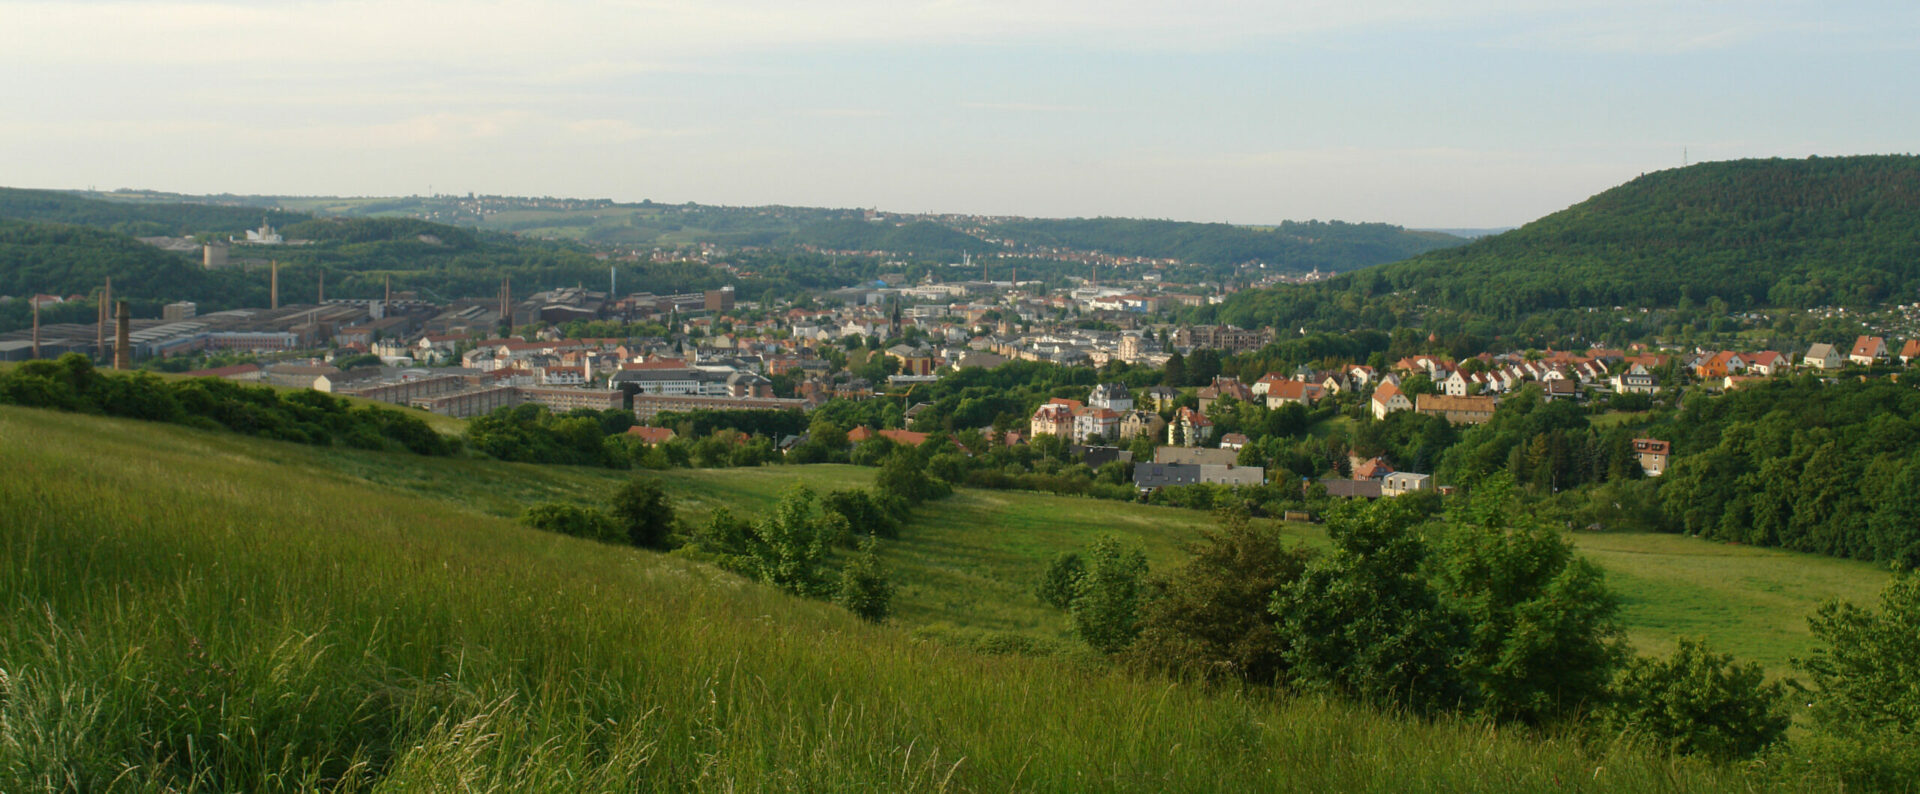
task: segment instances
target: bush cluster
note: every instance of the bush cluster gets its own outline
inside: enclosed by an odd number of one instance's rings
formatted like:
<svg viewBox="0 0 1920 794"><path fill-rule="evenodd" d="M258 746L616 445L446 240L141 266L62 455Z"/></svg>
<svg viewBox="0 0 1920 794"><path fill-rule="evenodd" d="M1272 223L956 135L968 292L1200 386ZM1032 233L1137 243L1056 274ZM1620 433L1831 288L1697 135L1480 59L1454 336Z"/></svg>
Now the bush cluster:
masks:
<svg viewBox="0 0 1920 794"><path fill-rule="evenodd" d="M438 434L421 419L390 409L354 406L349 401L311 390L283 393L265 386L248 386L212 377L168 382L150 373L119 374L100 371L84 356L69 353L54 361L29 361L0 375L0 403L180 424L313 445L402 450L428 455L450 455L458 444Z"/></svg>

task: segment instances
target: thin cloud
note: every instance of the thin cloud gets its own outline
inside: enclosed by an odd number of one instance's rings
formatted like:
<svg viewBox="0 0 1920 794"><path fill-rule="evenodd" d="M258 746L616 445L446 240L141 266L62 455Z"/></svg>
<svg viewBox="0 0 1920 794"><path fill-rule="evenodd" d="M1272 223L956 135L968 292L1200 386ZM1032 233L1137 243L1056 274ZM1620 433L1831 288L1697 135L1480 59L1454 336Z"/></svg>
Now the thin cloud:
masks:
<svg viewBox="0 0 1920 794"><path fill-rule="evenodd" d="M1095 111L1092 107L1081 105L993 102L961 102L960 106L967 109L1032 113L1083 113Z"/></svg>

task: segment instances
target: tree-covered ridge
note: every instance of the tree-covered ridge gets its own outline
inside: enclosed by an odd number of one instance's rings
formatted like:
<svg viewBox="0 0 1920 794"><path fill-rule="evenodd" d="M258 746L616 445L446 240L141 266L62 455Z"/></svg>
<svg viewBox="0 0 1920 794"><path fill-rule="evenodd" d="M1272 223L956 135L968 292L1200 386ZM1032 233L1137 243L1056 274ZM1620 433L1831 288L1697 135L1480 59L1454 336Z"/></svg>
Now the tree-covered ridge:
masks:
<svg viewBox="0 0 1920 794"><path fill-rule="evenodd" d="M258 227L262 220L277 227L309 219L307 214L255 207L183 202L155 203L108 201L86 198L60 191L13 188L0 188L0 218L93 227L133 236L181 236L205 233L236 233Z"/></svg>
<svg viewBox="0 0 1920 794"><path fill-rule="evenodd" d="M372 218L323 218L306 220L281 230L288 239L322 242L359 243L388 242L417 243L460 250L472 249L478 243L475 233L468 229L409 218L376 217Z"/></svg>
<svg viewBox="0 0 1920 794"><path fill-rule="evenodd" d="M1649 174L1510 232L1306 288L1254 291L1234 296L1220 316L1235 323L1291 325L1356 320L1383 296L1398 292L1415 304L1508 319L1545 310L1586 307L1661 307L1719 299L1732 309L1765 304L1794 307L1878 302L1920 288L1920 157L1887 155L1797 160L1748 160L1708 163Z"/></svg>
<svg viewBox="0 0 1920 794"><path fill-rule="evenodd" d="M1026 244L1096 250L1115 255L1176 259L1197 264L1228 265L1261 262L1282 270L1345 271L1398 260L1464 242L1448 234L1410 231L1390 224L1307 221L1289 221L1267 228L1223 224L1115 218L1086 219L1025 219L998 223L989 227L996 235Z"/></svg>
<svg viewBox="0 0 1920 794"><path fill-rule="evenodd" d="M79 226L0 219L0 296L44 293L65 295L82 294L100 286L109 275L115 279L117 292L143 297L158 291L184 296L207 293L208 274L184 257L155 248L122 234Z"/></svg>
<svg viewBox="0 0 1920 794"><path fill-rule="evenodd" d="M932 256L957 260L966 252L978 253L993 246L978 238L939 224L926 221L917 221L899 225L875 223L861 220L833 220L805 225L785 239L789 242L842 250L882 250L911 255Z"/></svg>

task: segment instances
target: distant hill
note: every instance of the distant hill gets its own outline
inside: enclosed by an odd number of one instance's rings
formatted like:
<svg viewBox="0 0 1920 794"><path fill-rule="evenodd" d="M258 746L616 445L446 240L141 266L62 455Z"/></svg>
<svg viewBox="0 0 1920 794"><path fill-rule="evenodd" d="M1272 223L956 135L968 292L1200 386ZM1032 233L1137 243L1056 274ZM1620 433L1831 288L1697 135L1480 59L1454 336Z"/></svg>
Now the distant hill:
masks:
<svg viewBox="0 0 1920 794"><path fill-rule="evenodd" d="M137 298L164 297L175 299L189 297L210 287L205 272L185 257L140 242L123 234L79 226L0 219L0 294L17 296L44 293L65 295L84 294L101 285L108 276L114 277L116 293Z"/></svg>
<svg viewBox="0 0 1920 794"><path fill-rule="evenodd" d="M896 225L857 220L835 220L806 225L784 239L788 242L841 250L882 250L957 260L968 250L976 253L993 246L979 238L936 223L920 221Z"/></svg>
<svg viewBox="0 0 1920 794"><path fill-rule="evenodd" d="M68 192L0 187L0 218L47 223L71 224L107 230L135 237L152 236L186 236L204 233L236 234L259 226L263 220L278 227L309 219L308 214L250 206L236 206L178 201L153 202L114 201L83 197Z"/></svg>
<svg viewBox="0 0 1920 794"><path fill-rule="evenodd" d="M1589 307L1662 307L1717 298L1733 309L1764 305L1803 307L1831 304L1863 305L1920 292L1920 156L1856 156L1799 160L1750 160L1709 163L1649 174L1510 232L1302 288L1252 291L1233 297L1219 315L1230 322L1288 326L1335 319L1325 307L1343 293L1349 306L1393 293L1422 305L1505 319L1546 310ZM1343 315L1354 321L1365 313Z"/></svg>
<svg viewBox="0 0 1920 794"><path fill-rule="evenodd" d="M1114 218L1021 220L998 223L989 227L996 235L1022 243L1096 250L1115 255L1178 259L1205 265L1233 265L1260 262L1281 270L1344 272L1461 244L1465 240L1442 233L1410 231L1390 224L1307 221L1287 221L1271 227L1253 227L1224 224Z"/></svg>

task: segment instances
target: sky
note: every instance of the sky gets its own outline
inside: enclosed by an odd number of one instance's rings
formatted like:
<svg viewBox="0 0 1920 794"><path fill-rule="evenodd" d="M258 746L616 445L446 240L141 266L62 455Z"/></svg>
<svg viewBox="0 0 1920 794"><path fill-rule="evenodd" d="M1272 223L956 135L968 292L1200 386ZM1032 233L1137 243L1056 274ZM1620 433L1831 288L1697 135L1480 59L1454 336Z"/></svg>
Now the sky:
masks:
<svg viewBox="0 0 1920 794"><path fill-rule="evenodd" d="M773 204L1052 217L1126 216L1257 224L1310 219L1389 222L1417 228L1517 226L1645 173L1712 159L1916 152L1920 128L1920 3L1756 0L1288 0L1158 3L1100 0L521 2L514 0L296 0L292 2L0 0L0 185L297 195L507 194L739 205Z"/></svg>

